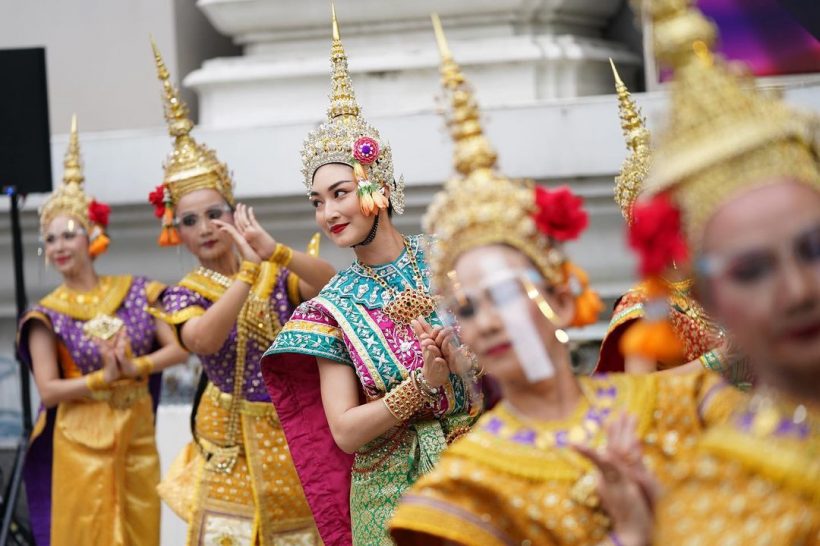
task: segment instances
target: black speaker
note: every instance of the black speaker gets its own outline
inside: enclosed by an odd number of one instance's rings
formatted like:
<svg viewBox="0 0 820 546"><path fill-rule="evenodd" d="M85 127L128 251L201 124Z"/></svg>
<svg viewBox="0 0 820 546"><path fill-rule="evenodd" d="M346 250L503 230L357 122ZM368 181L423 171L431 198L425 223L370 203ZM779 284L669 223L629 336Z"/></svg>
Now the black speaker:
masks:
<svg viewBox="0 0 820 546"><path fill-rule="evenodd" d="M14 186L19 194L51 192L52 186L48 102L45 55L45 48L0 50L0 72L3 76L3 81L0 85L0 187Z"/></svg>

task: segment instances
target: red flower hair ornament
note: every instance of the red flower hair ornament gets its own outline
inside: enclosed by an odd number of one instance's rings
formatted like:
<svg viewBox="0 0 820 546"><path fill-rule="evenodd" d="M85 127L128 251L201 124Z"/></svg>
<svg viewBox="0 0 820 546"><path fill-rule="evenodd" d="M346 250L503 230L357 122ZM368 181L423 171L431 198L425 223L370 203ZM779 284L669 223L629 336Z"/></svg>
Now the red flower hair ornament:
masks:
<svg viewBox="0 0 820 546"><path fill-rule="evenodd" d="M154 213L157 218L162 218L165 210L164 197L164 186L160 183L153 191L149 193L149 202L153 205L154 209Z"/></svg>
<svg viewBox="0 0 820 546"><path fill-rule="evenodd" d="M660 194L645 203L636 203L633 207L632 213L633 221L629 228L628 241L631 248L637 252L640 260L640 273L644 278L661 276L665 269L677 262L686 262L688 258L688 247L682 231L681 213L666 194Z"/></svg>
<svg viewBox="0 0 820 546"><path fill-rule="evenodd" d="M581 234L588 225L588 214L583 209L583 199L573 193L568 187L564 186L551 190L538 186L535 190L535 202L538 209L534 216L537 229L551 238L559 242L564 242L575 239Z"/></svg>
<svg viewBox="0 0 820 546"><path fill-rule="evenodd" d="M111 209L109 205L93 200L92 200L88 208L88 217L91 222L99 225L105 228L108 226Z"/></svg>

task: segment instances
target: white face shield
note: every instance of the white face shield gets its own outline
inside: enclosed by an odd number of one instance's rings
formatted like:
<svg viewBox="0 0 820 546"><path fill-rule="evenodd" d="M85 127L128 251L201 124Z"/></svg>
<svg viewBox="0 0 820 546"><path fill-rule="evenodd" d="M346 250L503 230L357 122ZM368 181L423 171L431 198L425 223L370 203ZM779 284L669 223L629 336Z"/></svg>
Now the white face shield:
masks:
<svg viewBox="0 0 820 546"><path fill-rule="evenodd" d="M469 320L466 316L482 312L495 312L502 320L505 330L527 379L531 382L536 382L553 377L555 373L555 367L547 351L530 313L530 302L534 302L540 311L555 327L555 337L562 343L567 343L568 335L557 326L557 317L549 304L537 288L544 280L534 269L512 269L500 259L489 259L482 262L482 277L477 289L467 294L453 272L449 275L454 296L447 304L448 309L455 310L462 320ZM453 315L446 310L442 314L450 324L454 324ZM492 309L481 310L482 305L491 306Z"/></svg>

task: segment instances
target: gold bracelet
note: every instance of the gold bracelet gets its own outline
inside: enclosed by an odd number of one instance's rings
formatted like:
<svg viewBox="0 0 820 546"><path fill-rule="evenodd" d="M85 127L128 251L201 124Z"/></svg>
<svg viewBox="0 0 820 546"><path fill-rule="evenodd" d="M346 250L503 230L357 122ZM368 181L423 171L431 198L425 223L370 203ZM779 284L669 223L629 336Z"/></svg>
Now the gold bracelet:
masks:
<svg viewBox="0 0 820 546"><path fill-rule="evenodd" d="M293 250L289 247L281 243L277 243L274 251L269 259L269 261L277 264L283 267L287 267L290 263L292 259L293 254Z"/></svg>
<svg viewBox="0 0 820 546"><path fill-rule="evenodd" d="M418 412L425 406L425 399L421 392L414 383L412 377L408 377L398 386L387 393L382 399L387 408L394 417L401 422L407 422Z"/></svg>
<svg viewBox="0 0 820 546"><path fill-rule="evenodd" d="M246 283L251 286L255 283L260 271L260 265L246 260L242 262L239 273L237 274L236 279Z"/></svg>
<svg viewBox="0 0 820 546"><path fill-rule="evenodd" d="M103 370L98 370L89 374L85 375L85 379L86 385L92 392L105 390L108 388L108 384L106 380L104 375Z"/></svg>
<svg viewBox="0 0 820 546"><path fill-rule="evenodd" d="M137 376L149 376L154 370L154 364L149 356L141 356L134 359L133 362L137 370Z"/></svg>

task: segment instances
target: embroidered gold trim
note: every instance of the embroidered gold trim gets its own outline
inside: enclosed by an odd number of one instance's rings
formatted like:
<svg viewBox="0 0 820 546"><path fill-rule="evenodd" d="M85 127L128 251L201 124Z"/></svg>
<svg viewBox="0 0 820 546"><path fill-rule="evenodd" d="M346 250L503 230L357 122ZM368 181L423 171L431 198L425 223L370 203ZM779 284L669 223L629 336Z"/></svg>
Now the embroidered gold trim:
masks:
<svg viewBox="0 0 820 546"><path fill-rule="evenodd" d="M114 315L131 287L132 275L122 275L120 276L101 276L98 285L88 292L78 292L70 289L64 285L60 286L41 300L39 305L79 320L88 321L100 314L109 315Z"/></svg>

